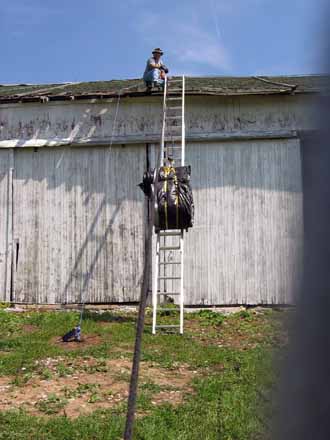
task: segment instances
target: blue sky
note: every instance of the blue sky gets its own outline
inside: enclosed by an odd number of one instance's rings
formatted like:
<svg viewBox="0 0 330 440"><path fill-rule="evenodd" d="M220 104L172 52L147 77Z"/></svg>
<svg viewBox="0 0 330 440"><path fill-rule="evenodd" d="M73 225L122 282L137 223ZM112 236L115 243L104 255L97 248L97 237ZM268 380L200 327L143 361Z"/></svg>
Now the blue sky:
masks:
<svg viewBox="0 0 330 440"><path fill-rule="evenodd" d="M182 73L189 75L213 75L304 74L321 72L319 42L322 35L325 0L166 0L158 3L150 0L9 0L2 0L0 6L0 38L2 49L0 83L45 83L69 81L88 81L140 77L144 69L145 61L154 47L161 47L165 50L164 60L173 74Z"/></svg>

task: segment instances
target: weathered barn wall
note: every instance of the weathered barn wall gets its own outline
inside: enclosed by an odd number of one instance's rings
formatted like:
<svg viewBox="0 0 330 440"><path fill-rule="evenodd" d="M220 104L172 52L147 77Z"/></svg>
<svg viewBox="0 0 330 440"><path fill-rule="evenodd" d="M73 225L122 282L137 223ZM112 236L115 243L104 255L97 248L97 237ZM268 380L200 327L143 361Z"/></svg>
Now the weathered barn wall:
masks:
<svg viewBox="0 0 330 440"><path fill-rule="evenodd" d="M189 144L187 148L187 163L192 164L192 181L196 210L195 225L186 236L185 255L185 276L186 304L286 304L294 302L293 294L300 276L303 235L302 188L300 150L299 140L288 140Z"/></svg>
<svg viewBox="0 0 330 440"><path fill-rule="evenodd" d="M89 302L135 301L138 297L143 258L144 239L143 195L137 185L145 168L146 152L142 145L110 148L101 147L76 149L27 149L15 151L14 197L14 234L17 242L14 258L17 262L14 273L14 302L48 303L80 302L82 298Z"/></svg>
<svg viewBox="0 0 330 440"><path fill-rule="evenodd" d="M14 195L14 301L19 302L46 303L79 302L82 294L87 302L125 302L138 300L143 257L144 218L142 193L136 185L146 167L146 148L141 146L80 148L24 149L15 150ZM186 304L256 304L291 303L294 284L298 277L302 235L302 200L300 152L298 140L278 140L272 141L210 143L190 143L187 147L187 162L192 165L192 179L196 209L195 227L187 234L185 257Z"/></svg>
<svg viewBox="0 0 330 440"><path fill-rule="evenodd" d="M117 111L117 100L92 101L73 103L56 102L47 104L13 104L0 106L0 147L11 147L80 144L97 145L111 142L132 143L158 142L161 130L161 98L125 99L121 101ZM284 131L313 129L317 123L314 119L312 107L316 97L303 95L289 96L280 96L196 97L186 97L186 126L188 139L197 140L202 137L244 135L261 136L268 132L275 136Z"/></svg>
<svg viewBox="0 0 330 440"><path fill-rule="evenodd" d="M12 299L17 302L48 303L77 302L83 298L89 302L125 302L138 300L143 258L144 219L143 194L137 186L147 165L146 142L158 141L161 125L161 104L159 98L124 99L120 104L116 120L117 100L40 104L13 104L0 106L0 208L7 213L0 217L0 300ZM300 148L295 130L315 129L317 124L311 116L312 96L293 96L187 97L187 163L192 164L192 180L196 209L195 227L187 234L185 257L186 304L279 304L292 302L293 283L299 278L299 255L302 243L302 194ZM9 276L13 262L12 292ZM13 179L9 171L14 166ZM47 146L52 148L29 148Z"/></svg>

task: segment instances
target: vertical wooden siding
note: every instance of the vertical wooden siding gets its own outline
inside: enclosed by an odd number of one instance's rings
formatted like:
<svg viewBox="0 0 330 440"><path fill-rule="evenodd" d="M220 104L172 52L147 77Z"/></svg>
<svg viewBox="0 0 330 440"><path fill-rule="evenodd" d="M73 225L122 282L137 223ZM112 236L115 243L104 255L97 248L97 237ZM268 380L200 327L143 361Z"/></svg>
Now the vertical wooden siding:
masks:
<svg viewBox="0 0 330 440"><path fill-rule="evenodd" d="M117 302L138 300L143 257L143 194L135 185L140 181L145 165L145 147L141 145L108 149L99 147L72 149L19 149L15 151L14 195L14 233L15 243L14 268L14 289L16 302L47 303L76 302L81 300L81 294L89 302ZM186 304L271 304L292 303L295 284L299 276L303 229L300 148L298 140L269 141L192 144L187 145L187 163L192 164L192 180L196 209L195 227L187 234L185 254L185 268ZM8 246L12 239L7 220L11 218L9 182L10 151L0 150L0 205L1 209L0 226L0 272L1 300L8 299L10 284L8 276Z"/></svg>
<svg viewBox="0 0 330 440"><path fill-rule="evenodd" d="M11 276L12 246L12 178L11 170L12 162L12 150L0 150L0 301L10 301Z"/></svg>
<svg viewBox="0 0 330 440"><path fill-rule="evenodd" d="M300 262L303 236L302 187L300 150L299 140L288 140L191 144L187 146L187 163L192 165L192 183L194 194L196 216L194 228L187 234L185 250L185 270L186 304L278 304L291 303L301 268Z"/></svg>
<svg viewBox="0 0 330 440"><path fill-rule="evenodd" d="M132 146L107 148L101 147L70 149L57 148L32 150L28 149L15 151L14 218L14 232L19 241L18 253L15 257L18 262L14 280L15 302L46 303L80 302L82 298L89 302L112 302L134 301L138 299L140 278L142 271L144 231L143 206L143 194L137 186L144 171L146 155L144 146Z"/></svg>

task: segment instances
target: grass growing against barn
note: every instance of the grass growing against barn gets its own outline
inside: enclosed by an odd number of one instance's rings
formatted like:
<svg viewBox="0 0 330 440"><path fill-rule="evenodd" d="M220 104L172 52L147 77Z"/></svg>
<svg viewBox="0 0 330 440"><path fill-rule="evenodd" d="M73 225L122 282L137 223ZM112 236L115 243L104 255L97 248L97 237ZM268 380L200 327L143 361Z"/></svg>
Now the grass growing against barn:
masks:
<svg viewBox="0 0 330 440"><path fill-rule="evenodd" d="M277 380L272 363L272 356L287 343L282 320L286 312L270 311L244 311L225 317L209 310L187 315L185 333L182 337L175 334L151 336L149 315L144 336L135 438L139 440L195 440L242 440L266 438L269 412L271 403L265 396ZM77 312L39 312L9 313L0 309L0 439L70 440L99 439L121 439L124 427L128 385L135 332L135 314L115 312L95 313L87 312L83 327L84 343L65 346L57 339L77 323ZM164 321L169 318L164 311Z"/></svg>

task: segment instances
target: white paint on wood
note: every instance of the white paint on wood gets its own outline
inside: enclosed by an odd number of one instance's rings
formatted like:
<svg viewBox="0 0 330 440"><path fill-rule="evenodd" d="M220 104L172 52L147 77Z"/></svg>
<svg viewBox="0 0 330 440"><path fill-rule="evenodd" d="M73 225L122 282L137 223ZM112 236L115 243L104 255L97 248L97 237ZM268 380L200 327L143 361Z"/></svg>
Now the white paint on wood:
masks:
<svg viewBox="0 0 330 440"><path fill-rule="evenodd" d="M115 126L114 122L117 105L117 101L91 103L82 101L75 101L71 103L28 104L0 106L0 147L18 147L72 145L99 145L112 142L130 143L135 142L154 142L160 140L161 126L161 97L121 99ZM241 96L235 97L213 96L187 96L186 101L186 134L188 139L201 134L225 135L254 132L271 132L304 130L317 128L318 123L313 112L314 96L304 95L280 96Z"/></svg>
<svg viewBox="0 0 330 440"><path fill-rule="evenodd" d="M120 147L68 150L56 149L49 150L45 149L35 151L30 149L15 151L15 159L14 204L15 208L14 225L15 235L19 240L18 264L14 280L15 302L50 303L79 302L83 299L89 302L126 302L138 300L144 248L143 194L137 186L145 169L146 152L142 146L129 146L124 148Z"/></svg>
<svg viewBox="0 0 330 440"><path fill-rule="evenodd" d="M153 133L145 134L138 133L130 136L115 136L100 138L92 136L85 139L75 139L71 140L66 138L48 139L33 139L20 142L18 146L18 140L8 140L0 141L0 149L9 148L28 148L35 147L39 148L60 147L77 147L88 146L92 148L96 146L120 145L125 144L158 143L159 139L159 133ZM296 138L298 135L296 131L291 130L243 130L241 131L227 131L207 133L191 133L186 136L186 140L191 142L220 141L246 140L261 139L281 139Z"/></svg>
<svg viewBox="0 0 330 440"><path fill-rule="evenodd" d="M267 141L197 144L188 144L186 151L188 164L192 165L192 182L195 205L195 225L186 235L185 258L185 292L186 304L285 304L292 303L295 289L300 276L303 233L302 188L300 146L298 140Z"/></svg>
<svg viewBox="0 0 330 440"><path fill-rule="evenodd" d="M10 301L11 280L12 248L13 240L12 231L12 166L13 168L12 157L13 153L12 150L1 150L0 153L0 301Z"/></svg>
<svg viewBox="0 0 330 440"><path fill-rule="evenodd" d="M46 303L80 302L82 293L87 302L117 302L138 300L142 270L144 225L143 194L136 185L140 180L145 167L145 147L137 146L86 149L16 150L14 178L14 238L19 246L14 247L14 298L17 302ZM299 140L285 140L187 144L187 163L192 165L192 181L196 212L195 225L186 236L185 269L185 304L277 304L293 302L293 292L301 270L300 260L302 247L302 190ZM2 149L0 159L0 211L6 213L0 220L0 268L1 300L9 299L10 279L8 272L11 262L12 233L10 227L10 151ZM152 147L150 160L155 161L155 151Z"/></svg>

